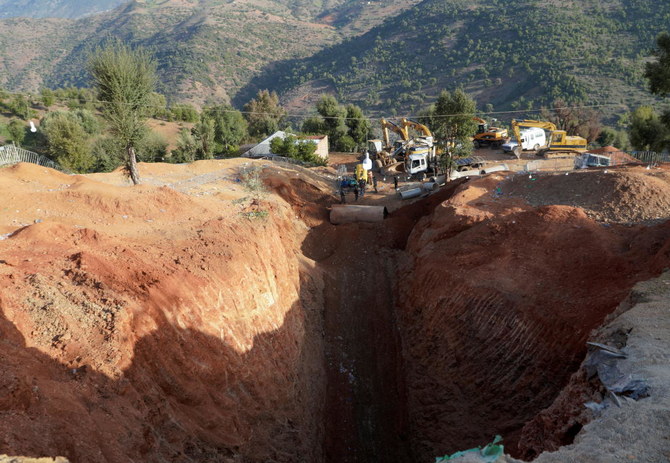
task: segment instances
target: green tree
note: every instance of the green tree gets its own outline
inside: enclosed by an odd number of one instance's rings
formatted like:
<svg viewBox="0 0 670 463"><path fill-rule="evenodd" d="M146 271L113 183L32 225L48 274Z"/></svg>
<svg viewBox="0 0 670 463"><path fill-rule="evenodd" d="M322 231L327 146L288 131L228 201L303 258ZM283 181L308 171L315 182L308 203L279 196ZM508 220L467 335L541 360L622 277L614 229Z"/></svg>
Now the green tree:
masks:
<svg viewBox="0 0 670 463"><path fill-rule="evenodd" d="M94 161L92 168L93 171L98 172L109 172L124 164L125 153L124 148L117 138L109 136L97 138L93 144L91 151Z"/></svg>
<svg viewBox="0 0 670 463"><path fill-rule="evenodd" d="M297 138L295 135L288 135L284 138L278 137L273 138L270 143L271 152L275 154L307 162L321 165L325 165L325 160L316 155L315 156L316 144L309 140Z"/></svg>
<svg viewBox="0 0 670 463"><path fill-rule="evenodd" d="M195 161L198 149L198 144L195 138L188 129L183 128L180 131L177 141L177 148L171 152L171 161L175 163L187 163Z"/></svg>
<svg viewBox="0 0 670 463"><path fill-rule="evenodd" d="M142 162L165 162L168 158L168 143L162 135L154 132L152 132L147 137L143 138L138 147L138 160Z"/></svg>
<svg viewBox="0 0 670 463"><path fill-rule="evenodd" d="M626 131L616 129L611 127L603 127L596 141L602 146L613 146L625 151L630 148L630 143L628 139L628 135Z"/></svg>
<svg viewBox="0 0 670 463"><path fill-rule="evenodd" d="M10 135L12 141L18 146L22 144L25 138L26 132L26 123L16 118L12 118L7 126L7 129Z"/></svg>
<svg viewBox="0 0 670 463"><path fill-rule="evenodd" d="M227 105L218 106L205 108L203 112L206 117L214 120L214 125L215 133L214 138L215 142L221 145L224 154L233 154L241 142L248 137L248 124L242 113Z"/></svg>
<svg viewBox="0 0 670 463"><path fill-rule="evenodd" d="M169 112L167 108L167 101L165 96L161 94L156 92L152 92L149 97L148 103L149 115L154 118L161 119L169 119Z"/></svg>
<svg viewBox="0 0 670 463"><path fill-rule="evenodd" d="M80 124L85 131L89 135L97 135L100 131L100 123L98 119L90 110L86 109L77 109L71 112L79 121Z"/></svg>
<svg viewBox="0 0 670 463"><path fill-rule="evenodd" d="M654 94L667 98L670 94L670 34L666 32L660 35L657 39L657 48L652 52L657 60L646 63L644 76L648 79L650 91ZM670 130L670 110L666 110L663 114L661 119L665 127L664 133L659 135L654 143L655 149L660 151L664 148L670 148L670 137L668 133ZM635 147L633 132L633 128L631 125L631 141Z"/></svg>
<svg viewBox="0 0 670 463"><path fill-rule="evenodd" d="M137 166L136 148L141 140L145 137L147 130L145 125L147 106L156 83L156 64L146 51L139 49L134 50L120 41L113 41L103 48L98 48L89 62L89 67L98 91L98 98L104 103L103 114L108 121L113 134L121 140L127 153L126 168L134 185L140 182Z"/></svg>
<svg viewBox="0 0 670 463"><path fill-rule="evenodd" d="M274 133L280 128L285 117L286 113L279 103L279 98L276 92L270 92L267 90L260 90L255 99L250 100L244 107L244 116L247 120L249 125L249 134L254 137L265 137Z"/></svg>
<svg viewBox="0 0 670 463"><path fill-rule="evenodd" d="M329 143L335 151L344 151L354 149L350 140L344 139L348 134L349 128L346 124L347 109L338 104L336 98L331 95L323 95L316 106L317 111L322 118L321 123L325 133L329 138Z"/></svg>
<svg viewBox="0 0 670 463"><path fill-rule="evenodd" d="M175 120L193 123L198 122L199 118L198 112L195 107L189 104L179 103L172 106L170 110Z"/></svg>
<svg viewBox="0 0 670 463"><path fill-rule="evenodd" d="M648 150L657 151L662 151L663 147L667 145L669 137L668 128L661 120L661 119L651 106L641 106L631 114L629 132L630 142L634 149L644 151Z"/></svg>
<svg viewBox="0 0 670 463"><path fill-rule="evenodd" d="M196 159L212 159L214 150L215 128L215 123L212 119L202 116L200 122L195 125L192 130L192 134L196 141L198 146L197 147Z"/></svg>
<svg viewBox="0 0 670 463"><path fill-rule="evenodd" d="M357 146L358 147L365 147L370 134L371 126L369 120L364 116L361 108L350 103L346 108L346 119L345 123L348 128L348 135Z"/></svg>
<svg viewBox="0 0 670 463"><path fill-rule="evenodd" d="M30 113L30 108L28 100L22 95L18 94L13 97L8 106L9 110L14 114L24 120L28 120Z"/></svg>
<svg viewBox="0 0 670 463"><path fill-rule="evenodd" d="M43 105L47 108L53 105L55 101L55 97L54 93L51 89L47 88L43 88L41 89L40 90L40 94Z"/></svg>
<svg viewBox="0 0 670 463"><path fill-rule="evenodd" d="M50 113L42 120L41 127L46 137L49 155L54 159L62 166L75 172L82 173L88 172L95 163L95 159L91 152L86 133L76 116L66 112L60 111Z"/></svg>
<svg viewBox="0 0 670 463"><path fill-rule="evenodd" d="M663 33L657 39L657 48L653 51L653 55L657 60L646 63L644 76L648 79L650 91L654 94L665 97L670 95L670 33Z"/></svg>
<svg viewBox="0 0 670 463"><path fill-rule="evenodd" d="M326 130L325 126L322 119L318 116L310 116L304 120L301 129L303 133L317 135L321 134L325 134Z"/></svg>
<svg viewBox="0 0 670 463"><path fill-rule="evenodd" d="M472 150L472 144L469 138L476 132L477 124L473 119L476 109L476 102L460 88L451 93L445 90L441 92L433 108L433 114L429 117L433 122L433 131L439 139L445 143L446 152L449 156L454 155L459 146L458 152L462 155L470 154Z"/></svg>

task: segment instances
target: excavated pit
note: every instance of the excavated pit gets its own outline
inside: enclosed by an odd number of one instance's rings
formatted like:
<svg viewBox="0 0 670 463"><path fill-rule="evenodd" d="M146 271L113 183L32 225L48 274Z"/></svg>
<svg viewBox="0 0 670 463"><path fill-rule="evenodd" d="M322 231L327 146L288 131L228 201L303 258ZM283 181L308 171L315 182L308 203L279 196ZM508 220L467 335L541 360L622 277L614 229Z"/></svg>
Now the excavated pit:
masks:
<svg viewBox="0 0 670 463"><path fill-rule="evenodd" d="M434 457L490 442L495 434L503 435L506 452L526 460L571 442L586 422L569 407L552 407L551 420L544 415L583 361L588 336L625 297L636 282L656 276L670 261L670 226L603 226L572 206L537 206L491 194L503 177L492 177L475 183L454 182L425 199L395 210L383 223L329 225L325 208L335 200L317 176L304 170L264 171L264 183L282 200L262 199L244 204L242 191L216 199L220 182L210 172L228 165L213 161L188 167L218 187L210 190L194 182L179 193L163 188L100 187L96 182L19 168L0 177L3 192L36 184L24 197L12 197L18 212L38 204L51 210L51 220L26 226L2 243L1 345L0 453L34 456L66 456L72 461L295 462L434 461ZM249 212L270 211L266 221L243 218ZM71 201L88 214L72 214ZM242 198L227 210L230 198Z"/></svg>

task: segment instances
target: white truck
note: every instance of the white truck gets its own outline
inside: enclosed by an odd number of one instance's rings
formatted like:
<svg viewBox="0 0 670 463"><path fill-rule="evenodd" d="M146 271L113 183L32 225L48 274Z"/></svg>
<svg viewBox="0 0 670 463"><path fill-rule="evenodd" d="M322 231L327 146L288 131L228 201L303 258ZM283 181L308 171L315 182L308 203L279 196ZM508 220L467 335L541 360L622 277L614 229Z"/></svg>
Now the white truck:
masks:
<svg viewBox="0 0 670 463"><path fill-rule="evenodd" d="M520 131L521 139L521 146L523 150L532 150L536 151L547 144L546 133L542 128L536 127L529 127ZM502 145L503 152L509 153L513 152L518 143L514 137Z"/></svg>

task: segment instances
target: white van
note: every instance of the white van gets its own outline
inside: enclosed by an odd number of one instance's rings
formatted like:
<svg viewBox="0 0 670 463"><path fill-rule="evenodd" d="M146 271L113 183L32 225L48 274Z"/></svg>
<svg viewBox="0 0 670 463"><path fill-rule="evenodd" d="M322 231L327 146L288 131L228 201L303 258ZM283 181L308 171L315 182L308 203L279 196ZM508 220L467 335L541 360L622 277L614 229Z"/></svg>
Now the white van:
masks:
<svg viewBox="0 0 670 463"><path fill-rule="evenodd" d="M544 130L538 127L531 127L520 130L521 139L522 141L521 145L523 150L532 150L536 151L546 145L546 134ZM515 148L518 144L514 137L511 140L501 146L504 152L513 152Z"/></svg>

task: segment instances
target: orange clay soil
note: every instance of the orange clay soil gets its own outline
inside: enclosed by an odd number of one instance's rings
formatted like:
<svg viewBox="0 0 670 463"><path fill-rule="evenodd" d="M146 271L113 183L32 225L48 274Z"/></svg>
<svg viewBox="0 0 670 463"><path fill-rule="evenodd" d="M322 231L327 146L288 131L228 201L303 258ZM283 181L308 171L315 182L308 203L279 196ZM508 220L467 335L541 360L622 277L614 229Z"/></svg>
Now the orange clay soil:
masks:
<svg viewBox="0 0 670 463"><path fill-rule="evenodd" d="M556 398L584 356L586 339L637 282L657 274L668 264L670 227L664 223L651 226L600 225L575 206L543 206L536 209L520 197L498 194L505 178L501 173L477 180L453 182L431 196L395 210L383 223L333 226L326 220L335 184L311 171L237 159L180 165L140 164L143 185L131 187L120 172L71 177L37 166L22 164L0 170L0 190L5 198L0 217L0 367L0 454L68 457L70 461L221 462L309 462L431 461L435 456L487 442L498 432L512 454L526 458L572 441L575 427L554 413L551 423L534 418ZM239 169L257 167L268 192L247 191ZM375 203L398 202L389 193L367 198Z"/></svg>

